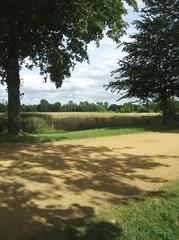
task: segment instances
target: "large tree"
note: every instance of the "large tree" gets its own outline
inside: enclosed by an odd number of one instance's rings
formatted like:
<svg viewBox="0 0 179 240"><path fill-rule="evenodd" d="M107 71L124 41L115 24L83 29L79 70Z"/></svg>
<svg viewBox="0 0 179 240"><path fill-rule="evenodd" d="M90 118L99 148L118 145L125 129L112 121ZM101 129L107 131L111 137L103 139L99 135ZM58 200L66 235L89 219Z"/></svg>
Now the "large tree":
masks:
<svg viewBox="0 0 179 240"><path fill-rule="evenodd" d="M0 72L1 82L7 84L8 96L8 130L10 134L17 134L20 129L20 69L24 63L29 68L35 66L40 67L41 74L50 77L51 81L55 83L57 88L61 86L63 79L70 76L70 72L73 68L76 62L81 62L88 59L87 50L87 44L91 41L98 41L103 38L104 29L107 29L107 35L117 41L123 32L125 24L122 17L126 12L123 0L44 0L1 0L0 5ZM126 0L127 3L135 7L137 6L135 0Z"/></svg>
<svg viewBox="0 0 179 240"><path fill-rule="evenodd" d="M145 6L141 13L140 20L135 21L134 24L137 30L137 33L131 36L131 43L124 43L124 52L126 52L126 56L119 62L119 68L114 72L115 76L115 80L109 83L109 87L111 87L113 91L117 91L122 94L122 98L130 98L135 97L145 101L151 99L160 103L163 111L163 123L165 124L167 120L168 102L171 97L179 97L179 0L145 0Z"/></svg>

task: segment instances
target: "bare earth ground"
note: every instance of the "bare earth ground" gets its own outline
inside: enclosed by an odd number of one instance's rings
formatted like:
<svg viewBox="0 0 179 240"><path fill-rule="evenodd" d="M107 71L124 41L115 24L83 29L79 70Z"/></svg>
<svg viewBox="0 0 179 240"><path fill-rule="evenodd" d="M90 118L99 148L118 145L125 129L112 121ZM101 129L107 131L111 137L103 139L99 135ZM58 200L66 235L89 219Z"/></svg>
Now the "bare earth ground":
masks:
<svg viewBox="0 0 179 240"><path fill-rule="evenodd" d="M0 149L0 239L5 240L13 240L30 239L30 237L35 236L33 239L37 239L38 233L50 228L57 227L61 221L65 219L78 217L93 213L109 205L117 203L124 199L143 193L143 192L157 189L160 185L172 180L179 178L179 133L147 133L78 140L49 143L29 144L1 144Z"/></svg>

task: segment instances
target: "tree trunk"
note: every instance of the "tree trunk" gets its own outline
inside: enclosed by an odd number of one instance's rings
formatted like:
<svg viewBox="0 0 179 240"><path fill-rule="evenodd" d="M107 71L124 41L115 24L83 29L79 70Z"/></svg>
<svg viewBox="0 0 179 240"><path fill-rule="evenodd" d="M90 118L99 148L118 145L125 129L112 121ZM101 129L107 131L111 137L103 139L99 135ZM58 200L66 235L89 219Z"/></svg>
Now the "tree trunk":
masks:
<svg viewBox="0 0 179 240"><path fill-rule="evenodd" d="M168 116L168 103L167 98L163 100L163 125L166 125L167 124Z"/></svg>
<svg viewBox="0 0 179 240"><path fill-rule="evenodd" d="M20 131L20 85L19 66L18 57L13 56L9 57L7 71L7 78L8 98L8 134L11 135L18 135Z"/></svg>

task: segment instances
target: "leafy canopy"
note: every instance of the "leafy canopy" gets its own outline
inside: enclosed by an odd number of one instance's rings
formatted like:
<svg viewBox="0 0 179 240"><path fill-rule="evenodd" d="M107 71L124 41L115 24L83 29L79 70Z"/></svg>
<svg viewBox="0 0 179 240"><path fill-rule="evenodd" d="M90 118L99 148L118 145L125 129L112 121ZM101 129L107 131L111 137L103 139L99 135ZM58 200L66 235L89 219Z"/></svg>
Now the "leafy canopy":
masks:
<svg viewBox="0 0 179 240"><path fill-rule="evenodd" d="M171 97L179 97L179 19L178 15L179 11L179 0L145 0L145 6L141 13L140 20L135 21L135 26L138 30L137 33L131 36L131 43L124 43L124 51L126 52L126 56L119 62L119 68L112 73L115 74L115 81L110 82L109 86L113 91L117 91L122 94L122 98L127 98L136 97L143 100L152 99L162 102Z"/></svg>
<svg viewBox="0 0 179 240"><path fill-rule="evenodd" d="M104 29L108 28L107 35L117 41L123 32L125 25L122 16L126 11L123 1L119 0L59 0L2 0L0 3L0 63L0 75L2 80L6 80L7 74L8 57L14 54L17 56L20 64L26 63L26 67L31 68L34 66L40 67L41 74L49 74L52 81L59 87L60 87L64 78L70 76L70 71L74 66L76 62L81 62L88 59L87 50L87 44L91 41L99 41L103 36ZM137 7L135 0L126 0L127 3L135 8Z"/></svg>

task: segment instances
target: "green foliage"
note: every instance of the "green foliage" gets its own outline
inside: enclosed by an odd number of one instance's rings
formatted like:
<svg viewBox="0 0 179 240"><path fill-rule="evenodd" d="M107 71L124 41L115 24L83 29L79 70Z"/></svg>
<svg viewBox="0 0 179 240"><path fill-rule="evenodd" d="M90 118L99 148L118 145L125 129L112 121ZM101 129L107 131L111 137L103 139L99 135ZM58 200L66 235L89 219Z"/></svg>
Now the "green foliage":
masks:
<svg viewBox="0 0 179 240"><path fill-rule="evenodd" d="M172 98L170 99L169 100L169 101L168 105L169 103L168 110L168 115L171 116L175 116L177 112L178 114L179 110L179 102Z"/></svg>
<svg viewBox="0 0 179 240"><path fill-rule="evenodd" d="M113 91L117 91L121 93L123 98L128 98L135 97L144 100L144 101L152 99L157 102L162 102L160 103L165 116L167 114L168 106L168 100L172 97L179 97L179 40L179 17L178 19L179 4L179 0L167 0L165 1L161 0L157 1L151 0L145 0L146 7L142 11L140 20L134 22L138 32L131 36L131 43L124 43L124 50L127 54L119 63L119 68L114 72L116 81L110 83L109 86Z"/></svg>
<svg viewBox="0 0 179 240"><path fill-rule="evenodd" d="M0 104L0 114L2 112L6 112L7 108L7 106L5 104L1 103Z"/></svg>
<svg viewBox="0 0 179 240"><path fill-rule="evenodd" d="M7 83L8 97L8 130L9 134L18 134L20 130L20 70L24 64L28 69L32 69L34 66L40 68L40 74L43 75L46 83L48 77L58 88L61 87L63 80L71 76L71 72L77 62L82 62L88 59L87 47L90 42L95 41L98 45L100 40L104 37L105 30L108 37L117 42L124 32L126 24L123 19L123 15L127 12L124 3L126 2L135 8L136 4L136 0L97 0L93 1L89 0L79 0L75 1L71 0L40 0L36 1L32 0L25 1L19 0L15 1L11 0L2 0L0 3L0 76L0 83Z"/></svg>
<svg viewBox="0 0 179 240"><path fill-rule="evenodd" d="M38 111L41 112L48 112L49 108L49 104L47 100L43 99L40 101L40 103L37 108Z"/></svg>
<svg viewBox="0 0 179 240"><path fill-rule="evenodd" d="M129 113L134 112L134 108L133 104L129 103L127 103L123 104L124 105L120 108L119 112L124 113Z"/></svg>
<svg viewBox="0 0 179 240"><path fill-rule="evenodd" d="M117 112L118 112L120 108L120 106L116 104L111 104L108 109L110 110L108 111Z"/></svg>
<svg viewBox="0 0 179 240"><path fill-rule="evenodd" d="M109 107L107 102L102 103L104 102L90 103L86 101L82 102L81 102L78 104L70 100L69 102L65 104L61 104L60 102L57 102L53 104L48 103L48 101L44 99L42 99L38 105L26 105L24 103L21 107L21 111L24 112L105 112L109 110ZM3 113L3 108L2 111Z"/></svg>
<svg viewBox="0 0 179 240"><path fill-rule="evenodd" d="M122 105L112 104L110 105L106 102L88 103L90 102L84 101L86 102L81 102L78 104L71 101L65 104L61 104L60 102L53 103L55 104L48 103L48 101L44 99L41 99L40 104L28 105L24 105L26 104L21 105L21 111L24 112L48 112L52 113L53 112L111 112L130 113L134 112L143 113L160 113L162 110L160 104L153 102L148 103L144 104L139 104L125 103ZM168 101L169 104L168 115L171 116L175 115L179 110L179 101L176 100L172 98ZM0 112L5 112L7 108L8 107L4 104L0 104Z"/></svg>
<svg viewBox="0 0 179 240"><path fill-rule="evenodd" d="M106 102L88 103L90 102L84 101L86 102L81 102L78 104L71 101L65 104L62 104L58 102L51 104L46 100L41 100L40 104L36 105L27 105L23 104L21 107L21 111L24 112L109 112L107 111L113 112L130 113L134 112L145 113L149 112L153 113L162 111L160 104L153 102L149 102L145 104L139 104L125 103L122 105L112 104L110 105ZM179 112L179 101L178 101L174 99L170 99L169 102L169 108L173 108L173 110L175 113ZM3 105L2 112L4 112L5 106L6 105ZM41 103L45 102L45 106ZM171 112L171 110L168 111ZM1 108L0 111L1 113Z"/></svg>
<svg viewBox="0 0 179 240"><path fill-rule="evenodd" d="M34 115L35 116L30 116L22 117L21 122L22 130L25 132L34 133L49 132L55 132L54 125L55 125L50 117L47 116L49 115L39 117ZM60 129L57 130L60 131Z"/></svg>
<svg viewBox="0 0 179 240"><path fill-rule="evenodd" d="M19 0L15 2L11 0L6 1L4 0L0 4L0 50L1 54L0 59L0 75L4 81L7 75L7 68L9 57L16 57L21 66L25 61L26 67L30 69L34 66L39 66L42 74L49 74L51 81L55 83L57 87L60 87L64 78L70 76L70 71L74 66L76 62L81 62L88 59L87 50L87 44L91 41L99 41L103 36L103 30L108 28L107 35L117 42L123 33L126 25L122 18L126 11L124 4L121 0L85 1L81 0L77 1L44 0L34 1L35 0L23 1ZM127 3L136 8L136 1L132 0ZM28 63L26 61L28 57Z"/></svg>

